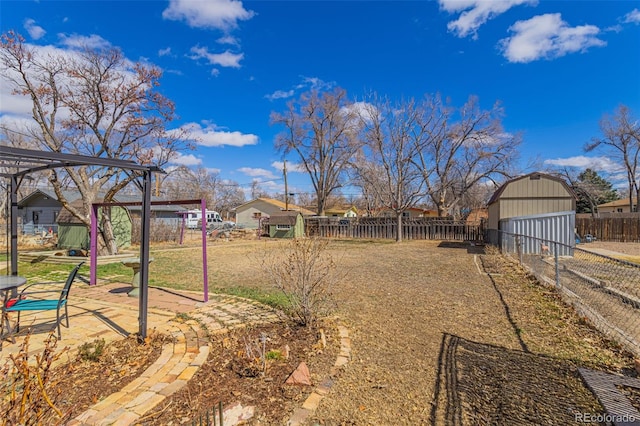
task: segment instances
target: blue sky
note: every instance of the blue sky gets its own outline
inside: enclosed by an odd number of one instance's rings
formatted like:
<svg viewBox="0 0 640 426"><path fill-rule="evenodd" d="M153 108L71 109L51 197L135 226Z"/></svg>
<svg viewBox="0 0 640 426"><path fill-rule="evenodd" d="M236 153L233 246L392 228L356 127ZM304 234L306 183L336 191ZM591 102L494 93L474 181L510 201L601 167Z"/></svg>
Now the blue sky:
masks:
<svg viewBox="0 0 640 426"><path fill-rule="evenodd" d="M343 87L354 101L373 91L397 99L440 93L460 107L470 95L477 95L485 109L500 101L505 109L504 127L508 133L522 132L521 167L537 159L539 165L577 165L615 174L615 165L598 153L584 154L583 145L599 133L598 123L604 114L613 112L619 104L627 104L640 119L640 1L441 0L437 1L244 1L223 0L197 1L1 1L0 6L0 31L17 30L30 44L69 49L81 42L117 46L130 60L150 62L164 70L160 90L176 104L179 119L174 127L189 125L202 141L195 151L182 153L179 163L218 170L222 178L231 179L247 187L257 178L265 190L282 192L281 156L272 149L275 135L283 129L268 124L271 111L283 112L287 101L312 88ZM29 113L28 108L20 108L0 86L0 120ZM290 192L313 192L305 174L295 171L296 157L290 157Z"/></svg>

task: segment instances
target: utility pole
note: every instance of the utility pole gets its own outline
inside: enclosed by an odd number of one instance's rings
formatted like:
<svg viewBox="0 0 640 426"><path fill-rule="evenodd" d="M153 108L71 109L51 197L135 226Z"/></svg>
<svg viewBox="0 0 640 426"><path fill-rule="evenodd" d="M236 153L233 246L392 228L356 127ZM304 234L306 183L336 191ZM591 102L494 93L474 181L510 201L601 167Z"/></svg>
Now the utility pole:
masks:
<svg viewBox="0 0 640 426"><path fill-rule="evenodd" d="M288 206L289 202L288 188L287 181L286 161L287 160L283 160L283 168L284 180L285 200L285 211L289 210Z"/></svg>

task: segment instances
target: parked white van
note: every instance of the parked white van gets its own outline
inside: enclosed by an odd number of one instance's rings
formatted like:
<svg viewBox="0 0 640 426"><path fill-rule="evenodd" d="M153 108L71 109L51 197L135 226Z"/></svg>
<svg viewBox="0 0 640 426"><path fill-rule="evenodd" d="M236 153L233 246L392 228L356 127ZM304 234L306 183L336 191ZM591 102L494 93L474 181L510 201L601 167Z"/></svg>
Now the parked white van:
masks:
<svg viewBox="0 0 640 426"><path fill-rule="evenodd" d="M186 213L186 227L190 229L195 229L201 226L202 212L201 210L188 210ZM223 221L220 215L217 211L206 210L206 225L208 229L212 225L218 224L223 222Z"/></svg>

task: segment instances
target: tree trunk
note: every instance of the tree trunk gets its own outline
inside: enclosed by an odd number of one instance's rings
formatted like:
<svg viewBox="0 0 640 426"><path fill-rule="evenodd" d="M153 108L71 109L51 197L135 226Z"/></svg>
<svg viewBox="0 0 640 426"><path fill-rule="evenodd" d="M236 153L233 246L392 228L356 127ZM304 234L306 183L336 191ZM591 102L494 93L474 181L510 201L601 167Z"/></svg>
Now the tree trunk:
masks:
<svg viewBox="0 0 640 426"><path fill-rule="evenodd" d="M402 240L402 212L397 212L396 215L397 223L396 242L401 242Z"/></svg>
<svg viewBox="0 0 640 426"><path fill-rule="evenodd" d="M117 243L113 229L111 217L111 207L105 206L102 207L101 234L104 239L105 246L104 247L104 254L101 249L101 255L113 255L118 254L118 248Z"/></svg>

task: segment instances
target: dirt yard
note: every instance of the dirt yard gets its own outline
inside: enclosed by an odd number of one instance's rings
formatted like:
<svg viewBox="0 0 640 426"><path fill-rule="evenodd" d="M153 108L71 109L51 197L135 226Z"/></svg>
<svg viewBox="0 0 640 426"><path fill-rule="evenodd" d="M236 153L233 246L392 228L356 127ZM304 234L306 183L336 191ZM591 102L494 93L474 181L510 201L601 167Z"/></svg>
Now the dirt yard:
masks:
<svg viewBox="0 0 640 426"><path fill-rule="evenodd" d="M337 302L336 321L348 327L351 340L351 360L334 379L334 386L321 402L310 423L324 425L451 425L572 424L579 413L600 414L603 409L578 376L577 368L581 366L635 376L632 357L604 338L558 298L554 291L538 284L517 267L489 249L456 242L420 241L397 243L386 241L333 241L329 247L339 266L348 275L333 291ZM255 262L249 254L257 250L268 250L284 242L232 241L213 244L209 250L210 268L214 280L249 287L267 289L270 284L256 272ZM172 268L186 272L193 268L196 274L199 248L185 248L178 251L155 252L156 262L164 255L173 260ZM266 408L249 424L281 424L281 412L276 421L265 416ZM207 400L231 402L228 388L224 395L208 394ZM272 400L282 405L277 385ZM191 398L174 402L169 411ZM244 394L251 394L251 387L238 390ZM177 425L184 418L183 414L172 423Z"/></svg>
<svg viewBox="0 0 640 426"><path fill-rule="evenodd" d="M580 248L587 250L590 248L610 250L616 252L635 257L640 257L640 243L633 243L611 242L595 241L595 242L583 244L579 245Z"/></svg>
<svg viewBox="0 0 640 426"><path fill-rule="evenodd" d="M551 292L537 285L512 265L496 261L497 256L482 255L482 249L465 243L422 242L356 244L338 243L343 253L342 262L349 270L349 279L336 291L340 315L351 330L353 344L352 361L337 381L335 389L320 405L314 421L326 425L357 424L568 424L574 421L574 413L599 411L599 405L577 376L576 365L619 371L630 371L632 360L584 323ZM500 275L492 278L485 273L486 264Z"/></svg>

